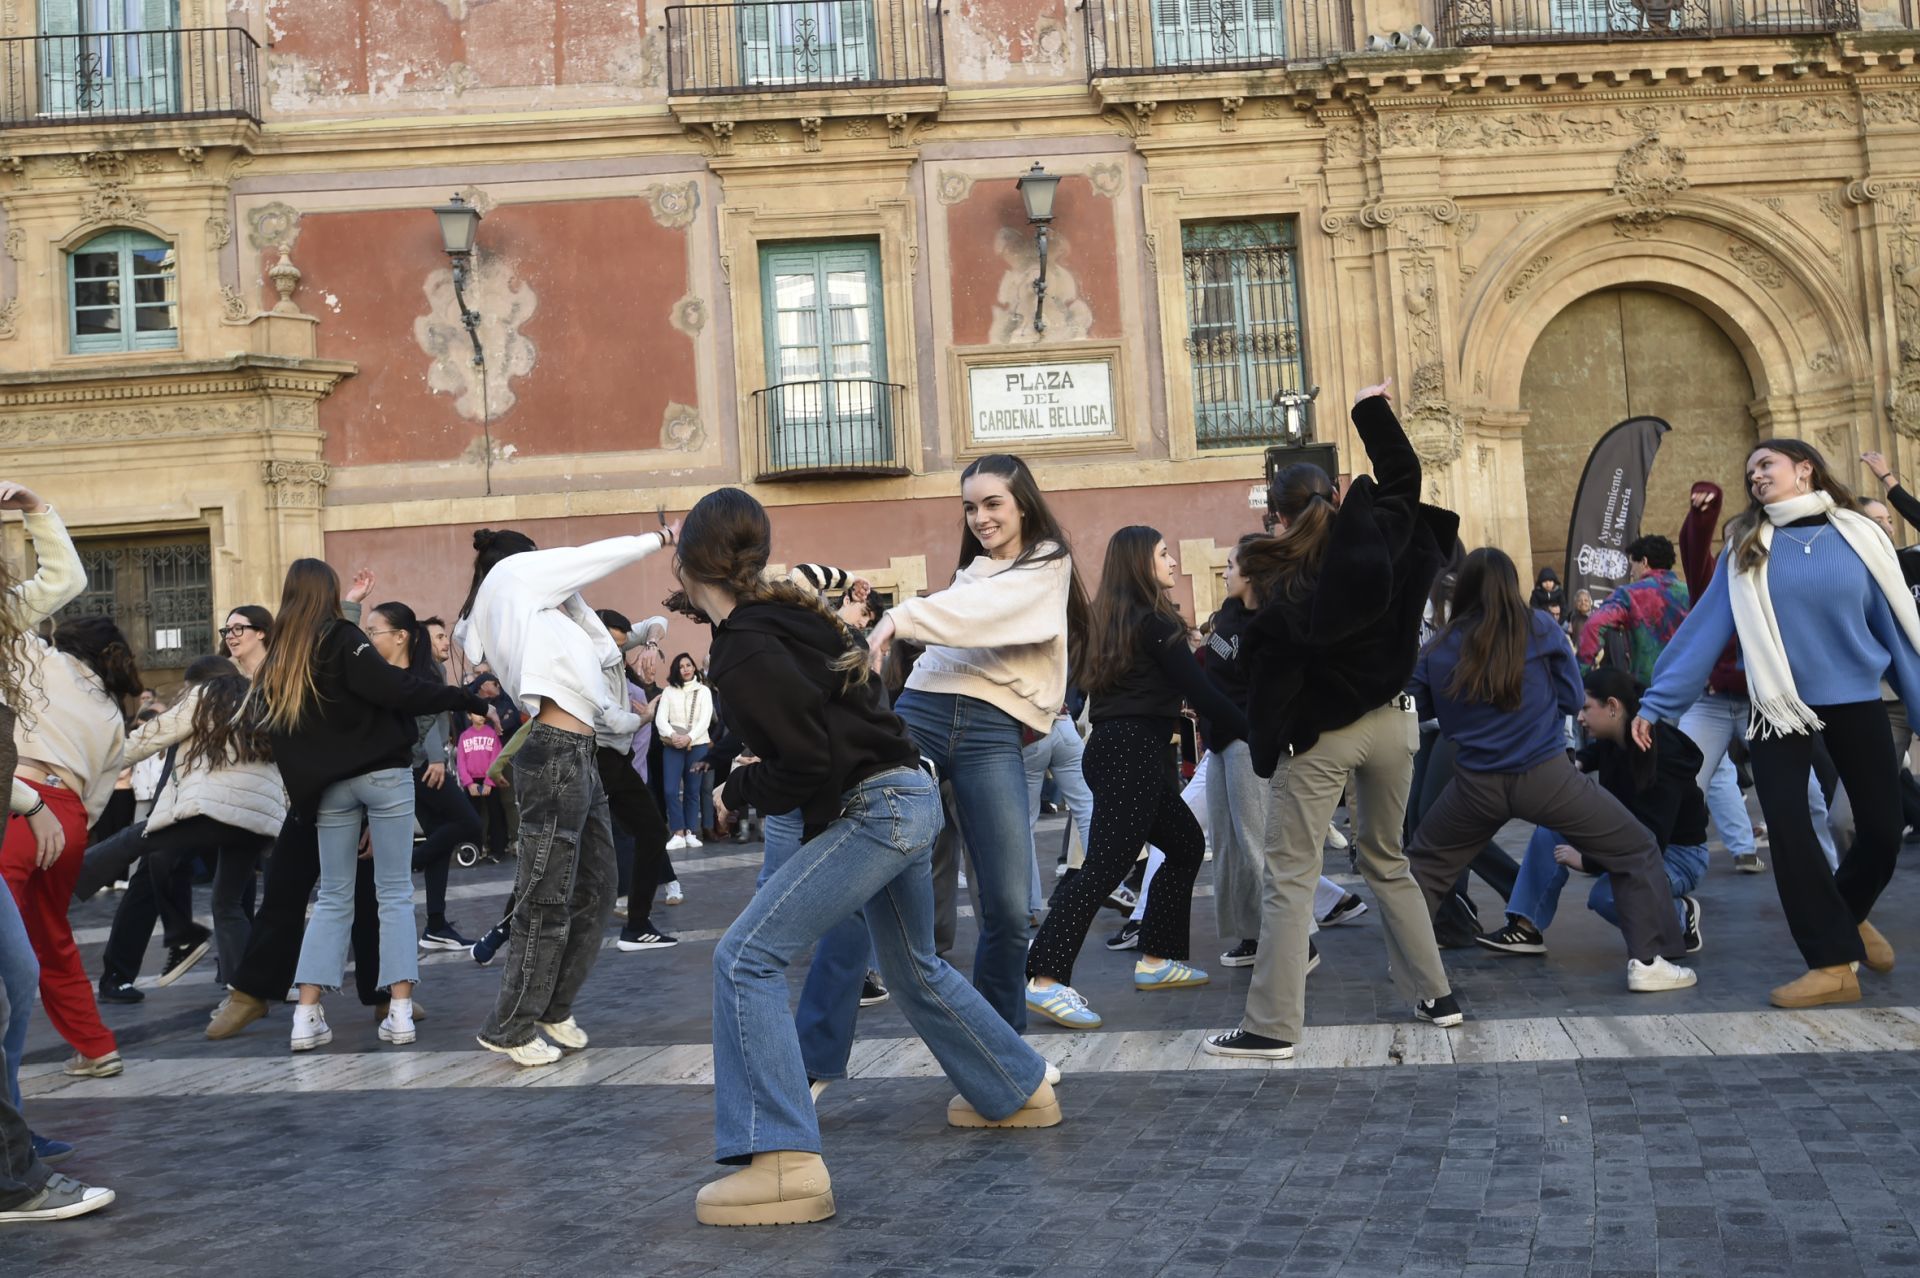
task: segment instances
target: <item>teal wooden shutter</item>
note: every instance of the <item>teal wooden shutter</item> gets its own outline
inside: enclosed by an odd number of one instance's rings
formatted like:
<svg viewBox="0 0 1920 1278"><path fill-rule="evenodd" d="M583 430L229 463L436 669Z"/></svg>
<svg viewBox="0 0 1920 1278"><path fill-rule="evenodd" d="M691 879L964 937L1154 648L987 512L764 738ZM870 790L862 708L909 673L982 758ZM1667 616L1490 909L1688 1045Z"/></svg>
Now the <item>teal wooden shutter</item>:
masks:
<svg viewBox="0 0 1920 1278"><path fill-rule="evenodd" d="M141 0L140 17L145 34L138 37L138 73L142 82L135 96L147 113L172 115L180 110L180 77L181 55L176 0Z"/></svg>
<svg viewBox="0 0 1920 1278"><path fill-rule="evenodd" d="M875 36L872 19L872 5L869 0L839 0L837 18L838 65L836 78L845 81L868 81L876 78Z"/></svg>
<svg viewBox="0 0 1920 1278"><path fill-rule="evenodd" d="M766 5L736 6L738 26L741 83L749 85L775 83L772 8Z"/></svg>
<svg viewBox="0 0 1920 1278"><path fill-rule="evenodd" d="M877 244L869 242L767 248L762 255L762 288L770 409L765 418L769 459L776 471L830 466L892 456L891 400L887 392L883 309Z"/></svg>
<svg viewBox="0 0 1920 1278"><path fill-rule="evenodd" d="M42 0L40 7L41 34L51 38L40 42L40 112L44 115L70 115L79 109L76 80L80 40L80 0Z"/></svg>

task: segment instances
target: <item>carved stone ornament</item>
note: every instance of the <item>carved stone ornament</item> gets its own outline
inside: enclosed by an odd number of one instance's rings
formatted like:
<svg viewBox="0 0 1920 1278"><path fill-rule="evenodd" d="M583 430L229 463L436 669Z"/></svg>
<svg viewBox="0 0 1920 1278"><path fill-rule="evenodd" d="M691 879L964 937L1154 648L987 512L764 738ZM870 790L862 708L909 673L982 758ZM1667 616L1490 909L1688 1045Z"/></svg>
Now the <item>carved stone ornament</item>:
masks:
<svg viewBox="0 0 1920 1278"><path fill-rule="evenodd" d="M274 305L273 312L280 315L298 315L302 313L292 299L299 285L303 273L292 263L284 247L280 251L279 260L267 273L281 299Z"/></svg>
<svg viewBox="0 0 1920 1278"><path fill-rule="evenodd" d="M1219 127L1221 132L1233 132L1237 130L1237 115L1244 103L1244 96L1228 96L1221 99L1221 114Z"/></svg>
<svg viewBox="0 0 1920 1278"><path fill-rule="evenodd" d="M244 295L235 287L223 285L220 290L223 307L223 319L230 323L245 323L248 319L248 306Z"/></svg>
<svg viewBox="0 0 1920 1278"><path fill-rule="evenodd" d="M246 217L249 233L248 240L251 247L259 252L274 248L291 249L296 243L299 231L300 212L285 203L273 202L251 210Z"/></svg>
<svg viewBox="0 0 1920 1278"><path fill-rule="evenodd" d="M1730 242L1727 249L1728 255L1748 276L1767 289L1778 290L1786 285L1786 274L1777 260L1763 249L1743 239L1735 239Z"/></svg>
<svg viewBox="0 0 1920 1278"><path fill-rule="evenodd" d="M936 196L940 203L951 206L963 202L969 196L974 178L962 172L947 170L940 173L936 189Z"/></svg>
<svg viewBox="0 0 1920 1278"><path fill-rule="evenodd" d="M717 157L726 157L734 154L734 137L736 122L729 120L716 120L709 123L706 127L713 153Z"/></svg>
<svg viewBox="0 0 1920 1278"><path fill-rule="evenodd" d="M1651 134L1625 152L1617 165L1611 194L1624 198L1630 209L1616 216L1616 223L1629 227L1650 228L1665 220L1671 200L1689 189L1690 183L1685 174L1687 158L1684 150L1663 144L1657 134Z"/></svg>
<svg viewBox="0 0 1920 1278"><path fill-rule="evenodd" d="M1118 162L1092 165L1088 171L1088 178L1096 194L1106 198L1115 198L1124 187L1124 170Z"/></svg>
<svg viewBox="0 0 1920 1278"><path fill-rule="evenodd" d="M269 509L319 509L330 471L328 464L322 461L299 461L274 459L261 462Z"/></svg>
<svg viewBox="0 0 1920 1278"><path fill-rule="evenodd" d="M23 258L26 235L24 229L18 226L10 226L0 244L0 250L4 251L7 257L17 262Z"/></svg>
<svg viewBox="0 0 1920 1278"><path fill-rule="evenodd" d="M222 249L232 241L234 230L231 220L223 214L216 214L207 218L205 226L209 247L215 250Z"/></svg>
<svg viewBox="0 0 1920 1278"><path fill-rule="evenodd" d="M815 116L799 117L798 124L801 130L804 150L808 152L818 152L822 150L821 133L824 121L823 117Z"/></svg>
<svg viewBox="0 0 1920 1278"><path fill-rule="evenodd" d="M679 184L651 184L641 192L658 224L666 229L684 229L694 221L700 203L699 182L691 181Z"/></svg>
<svg viewBox="0 0 1920 1278"><path fill-rule="evenodd" d="M0 444L12 446L41 444L114 443L126 440L166 437L203 437L258 429L261 421L255 405L235 403L189 403L185 404L73 410L50 413L0 415Z"/></svg>
<svg viewBox="0 0 1920 1278"><path fill-rule="evenodd" d="M909 143L908 131L915 118L911 113L901 112L889 112L886 116L886 123L888 131L888 144L890 148L897 149L905 148Z"/></svg>
<svg viewBox="0 0 1920 1278"><path fill-rule="evenodd" d="M674 307L669 320L677 330L690 336L697 336L704 328L708 319L708 306L704 300L696 296L689 296L681 299Z"/></svg>
<svg viewBox="0 0 1920 1278"><path fill-rule="evenodd" d="M706 437L697 408L676 402L669 402L664 412L661 439L663 447L685 452L697 452L705 445Z"/></svg>
<svg viewBox="0 0 1920 1278"><path fill-rule="evenodd" d="M20 299L15 297L0 305L0 340L10 340L17 336L17 320L21 305Z"/></svg>
<svg viewBox="0 0 1920 1278"><path fill-rule="evenodd" d="M1551 264L1552 260L1551 256L1542 254L1528 262L1505 290L1505 296L1508 301L1516 301Z"/></svg>
<svg viewBox="0 0 1920 1278"><path fill-rule="evenodd" d="M206 157L204 148L196 146L178 147L178 153L186 166L190 177L197 181L203 177Z"/></svg>
<svg viewBox="0 0 1920 1278"><path fill-rule="evenodd" d="M845 138L858 140L870 138L873 134L873 120L868 117L854 117L846 121L844 125Z"/></svg>

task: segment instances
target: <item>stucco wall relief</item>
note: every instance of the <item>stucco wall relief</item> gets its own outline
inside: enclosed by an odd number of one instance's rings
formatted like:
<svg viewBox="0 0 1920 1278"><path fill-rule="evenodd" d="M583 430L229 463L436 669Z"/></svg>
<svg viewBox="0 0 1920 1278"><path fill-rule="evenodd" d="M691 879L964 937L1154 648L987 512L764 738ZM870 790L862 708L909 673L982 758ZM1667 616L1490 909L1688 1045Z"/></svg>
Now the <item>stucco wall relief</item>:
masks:
<svg viewBox="0 0 1920 1278"><path fill-rule="evenodd" d="M1081 298L1079 282L1064 262L1069 241L1057 231L1050 237L1044 334L1035 330L1035 283L1038 273L1038 253L1035 237L1022 228L1001 227L995 235L995 250L1005 264L992 312L989 340L995 344L1079 341L1088 338L1095 319L1091 307Z"/></svg>
<svg viewBox="0 0 1920 1278"><path fill-rule="evenodd" d="M536 310L539 300L531 288L519 279L513 261L485 254L476 256L465 290L467 304L481 315L479 334L487 362L484 371L472 365L472 346L460 315L450 269L440 269L428 275L423 286L429 313L414 320L415 341L430 360L426 379L432 392L454 395L456 412L471 421L497 420L510 411L516 401L512 381L533 372L537 353L533 342L519 331Z"/></svg>
<svg viewBox="0 0 1920 1278"><path fill-rule="evenodd" d="M289 205L276 201L251 210L246 217L249 244L254 250L264 251L271 248L292 250L299 236L300 212Z"/></svg>
<svg viewBox="0 0 1920 1278"><path fill-rule="evenodd" d="M1630 208L1615 217L1616 226L1625 233L1640 234L1651 230L1668 216L1668 207L1674 197L1689 189L1690 181L1685 175L1687 156L1683 149L1663 144L1658 134L1650 134L1624 152L1617 165L1611 194L1624 198Z"/></svg>
<svg viewBox="0 0 1920 1278"><path fill-rule="evenodd" d="M683 229L695 220L700 201L698 181L675 184L651 184L641 192L656 222L666 229Z"/></svg>
<svg viewBox="0 0 1920 1278"><path fill-rule="evenodd" d="M697 407L670 401L663 411L661 441L667 447L682 452L697 452L706 444L706 435Z"/></svg>

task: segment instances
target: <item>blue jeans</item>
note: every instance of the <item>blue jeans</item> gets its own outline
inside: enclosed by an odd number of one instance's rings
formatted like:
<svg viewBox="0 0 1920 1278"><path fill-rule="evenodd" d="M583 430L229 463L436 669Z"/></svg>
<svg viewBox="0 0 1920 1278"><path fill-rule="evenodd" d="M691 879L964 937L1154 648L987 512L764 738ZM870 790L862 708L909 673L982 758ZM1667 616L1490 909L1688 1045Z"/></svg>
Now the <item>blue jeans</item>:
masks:
<svg viewBox="0 0 1920 1278"><path fill-rule="evenodd" d="M788 1010L787 966L833 926L866 911L880 968L904 1015L964 1097L990 1120L1015 1113L1044 1081L1045 1063L957 972L933 954L930 854L943 820L938 789L919 768L898 768L870 778L847 793L841 815L825 831L799 847L758 891L715 948L713 1014L717 1160L743 1163L754 1153L784 1150L819 1153L820 1137L797 1032Z"/></svg>
<svg viewBox="0 0 1920 1278"><path fill-rule="evenodd" d="M353 921L359 838L363 812L369 829L379 921L379 988L419 979L411 870L414 805L413 779L409 768L392 768L368 773L329 785L321 795L316 820L320 876L316 901L303 938L295 981L334 990L341 986Z"/></svg>
<svg viewBox="0 0 1920 1278"><path fill-rule="evenodd" d="M1733 739L1745 741L1752 707L1748 697L1707 691L1682 715L1678 726L1703 752L1703 764L1697 780L1706 797L1712 822L1731 855L1754 853L1756 847L1753 827L1737 784L1736 771L1727 753ZM1837 867L1838 855L1828 816L1828 806L1816 776L1809 778L1808 801L1816 839L1830 867Z"/></svg>
<svg viewBox="0 0 1920 1278"><path fill-rule="evenodd" d="M859 910L825 931L814 946L813 956L794 1018L807 1075L810 1079L842 1079L846 1076L865 975L873 963L873 947L864 916ZM797 811L764 817L764 860L755 888L763 886L803 845L804 819Z"/></svg>
<svg viewBox="0 0 1920 1278"><path fill-rule="evenodd" d="M1511 915L1528 919L1543 934L1556 914L1560 894L1571 873L1554 859L1554 847L1567 841L1555 831L1544 827L1536 827L1522 862L1507 912ZM1684 910L1676 899L1694 889L1704 877L1710 857L1706 845L1668 846L1663 853L1664 866L1676 901L1676 911L1684 927ZM1610 875L1601 875L1589 894L1588 906L1615 927L1619 926Z"/></svg>
<svg viewBox="0 0 1920 1278"><path fill-rule="evenodd" d="M978 937L972 983L1006 1022L1020 1032L1026 1028L1025 965L1031 930L1029 895L1035 860L1032 823L1027 819L1027 787L1020 723L988 702L962 695L907 690L894 706L919 749L951 786L955 815L972 869L971 884L979 900Z"/></svg>
<svg viewBox="0 0 1920 1278"><path fill-rule="evenodd" d="M684 750L670 746L663 747L663 767L667 806L667 816L670 834L701 829L702 775L689 772L691 764L705 760L709 751L709 745L698 745Z"/></svg>
<svg viewBox="0 0 1920 1278"><path fill-rule="evenodd" d="M40 968L13 894L5 884L0 884L0 986L4 986L10 1010L0 1028L0 1054L4 1054L5 1098L17 1110L22 1102L18 1079L20 1065L38 986Z"/></svg>
<svg viewBox="0 0 1920 1278"><path fill-rule="evenodd" d="M1072 720L1059 715L1047 735L1027 745L1023 751L1023 764L1026 770L1029 824L1037 823L1044 784L1049 772L1079 834L1083 851L1090 845L1094 802L1082 768L1085 744ZM1035 869L1030 882L1032 912L1038 912L1044 900L1036 854Z"/></svg>

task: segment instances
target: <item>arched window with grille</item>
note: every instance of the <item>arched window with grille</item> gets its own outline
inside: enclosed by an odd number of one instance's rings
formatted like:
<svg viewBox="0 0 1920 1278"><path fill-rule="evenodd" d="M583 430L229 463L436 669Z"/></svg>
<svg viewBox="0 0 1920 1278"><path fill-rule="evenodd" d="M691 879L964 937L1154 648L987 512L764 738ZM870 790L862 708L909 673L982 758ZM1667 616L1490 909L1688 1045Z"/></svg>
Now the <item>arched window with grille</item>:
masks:
<svg viewBox="0 0 1920 1278"><path fill-rule="evenodd" d="M178 273L173 246L147 233L122 228L95 237L68 254L69 349L77 354L178 348Z"/></svg>

